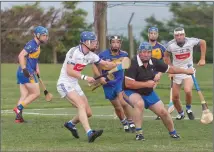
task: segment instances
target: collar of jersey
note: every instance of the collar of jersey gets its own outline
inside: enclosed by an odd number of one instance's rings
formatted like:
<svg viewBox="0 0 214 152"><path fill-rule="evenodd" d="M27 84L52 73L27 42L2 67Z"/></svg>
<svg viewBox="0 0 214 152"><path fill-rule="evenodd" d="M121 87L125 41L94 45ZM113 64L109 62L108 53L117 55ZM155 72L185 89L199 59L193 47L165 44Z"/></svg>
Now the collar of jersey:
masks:
<svg viewBox="0 0 214 152"><path fill-rule="evenodd" d="M36 46L40 46L41 45L37 43L35 39L32 39L33 41L36 45Z"/></svg>

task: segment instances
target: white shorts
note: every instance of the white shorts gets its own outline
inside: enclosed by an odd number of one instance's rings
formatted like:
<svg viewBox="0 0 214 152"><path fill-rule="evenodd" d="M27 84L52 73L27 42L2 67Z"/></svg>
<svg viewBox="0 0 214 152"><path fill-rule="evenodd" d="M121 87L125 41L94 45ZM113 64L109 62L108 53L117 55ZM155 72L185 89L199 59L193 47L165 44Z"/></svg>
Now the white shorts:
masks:
<svg viewBox="0 0 214 152"><path fill-rule="evenodd" d="M64 98L68 93L72 91L76 91L81 97L82 95L83 97L84 93L78 83L61 83L57 84L57 90L61 96L61 98Z"/></svg>
<svg viewBox="0 0 214 152"><path fill-rule="evenodd" d="M188 78L192 78L191 75L183 74L175 74L173 80L174 83L178 84L182 84L184 79ZM195 77L195 74L194 75Z"/></svg>

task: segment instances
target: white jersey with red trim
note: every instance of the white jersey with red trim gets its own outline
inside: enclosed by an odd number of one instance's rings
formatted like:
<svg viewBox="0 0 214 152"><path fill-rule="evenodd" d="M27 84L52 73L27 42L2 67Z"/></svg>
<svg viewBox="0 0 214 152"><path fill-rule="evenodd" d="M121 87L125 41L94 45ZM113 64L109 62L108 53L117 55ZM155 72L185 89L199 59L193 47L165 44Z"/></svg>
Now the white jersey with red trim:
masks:
<svg viewBox="0 0 214 152"><path fill-rule="evenodd" d="M188 64L192 64L193 66L193 48L194 46L199 44L200 40L201 39L195 38L190 38L186 37L185 39L185 43L182 47L178 46L176 40L174 39L169 42L168 43L166 47L167 51L171 53L172 53L173 60L172 64L177 67L182 67L186 69Z"/></svg>
<svg viewBox="0 0 214 152"><path fill-rule="evenodd" d="M63 65L61 69L61 71L57 84L69 82L67 83L71 83L78 82L78 79L70 76L67 73L67 64L73 64L74 66L73 70L77 71L77 72L81 73L81 72L84 68L86 65L94 63L99 63L101 60L98 55L90 51L86 54L84 54L82 50L81 45L79 45L79 46L71 48L67 53Z"/></svg>

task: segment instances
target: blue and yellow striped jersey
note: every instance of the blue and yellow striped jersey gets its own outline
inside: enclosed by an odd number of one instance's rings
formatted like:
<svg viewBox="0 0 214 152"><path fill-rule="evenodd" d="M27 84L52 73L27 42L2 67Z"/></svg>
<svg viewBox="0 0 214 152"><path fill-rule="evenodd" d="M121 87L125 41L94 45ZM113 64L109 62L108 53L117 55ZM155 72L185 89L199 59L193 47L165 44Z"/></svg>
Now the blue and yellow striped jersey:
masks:
<svg viewBox="0 0 214 152"><path fill-rule="evenodd" d="M32 73L35 71L36 71L36 66L38 62L38 60L40 53L40 44L39 46L33 38L32 40L31 40L25 44L24 49L24 50L28 52L28 55L26 57L26 67L29 72ZM21 67L18 68L21 70Z"/></svg>
<svg viewBox="0 0 214 152"><path fill-rule="evenodd" d="M124 51L120 50L119 53L120 54L116 54L118 55L112 53L110 49L107 49L105 50L99 54L99 56L102 60L114 62L116 63L121 61L123 58L124 57L128 57L128 53ZM108 81L107 85L114 85L118 83L119 82L121 83L123 80L124 75L124 71L118 71L114 73L108 76L107 75L107 80L111 80L109 81ZM102 73L107 73L105 72L109 71L104 68L102 68Z"/></svg>
<svg viewBox="0 0 214 152"><path fill-rule="evenodd" d="M164 55L164 53L166 50L166 49L161 43L157 42L156 43L153 47L152 45L153 48L152 53L152 57L158 59L158 60L162 60Z"/></svg>

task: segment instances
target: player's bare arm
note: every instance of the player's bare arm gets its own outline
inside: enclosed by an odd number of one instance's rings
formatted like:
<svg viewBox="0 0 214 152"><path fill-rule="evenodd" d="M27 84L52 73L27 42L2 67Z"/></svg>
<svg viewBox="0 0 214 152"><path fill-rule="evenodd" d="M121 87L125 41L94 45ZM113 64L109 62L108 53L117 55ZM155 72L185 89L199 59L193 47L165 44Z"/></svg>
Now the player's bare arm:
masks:
<svg viewBox="0 0 214 152"><path fill-rule="evenodd" d="M39 65L37 62L36 69L36 74L39 74L40 76L40 72Z"/></svg>
<svg viewBox="0 0 214 152"><path fill-rule="evenodd" d="M96 77L99 76L100 76L100 72L97 66L93 63L92 65L92 69L94 74Z"/></svg>
<svg viewBox="0 0 214 152"><path fill-rule="evenodd" d="M25 69L26 68L26 64L25 57L28 53L24 48L20 53L18 57L19 61L20 64L22 69Z"/></svg>
<svg viewBox="0 0 214 152"><path fill-rule="evenodd" d="M164 63L169 64L167 65L172 65L170 57L171 57L171 53L167 51L164 52L164 58L163 56ZM173 74L169 74L169 78L171 79L174 75Z"/></svg>
<svg viewBox="0 0 214 152"><path fill-rule="evenodd" d="M117 66L117 64L113 62L110 62L102 60L98 63L105 68L105 69L110 70Z"/></svg>
<svg viewBox="0 0 214 152"><path fill-rule="evenodd" d="M194 74L194 69L192 68L185 69L176 67L174 66L169 66L169 68L167 72L167 73L174 74L181 74L181 73L189 75Z"/></svg>
<svg viewBox="0 0 214 152"><path fill-rule="evenodd" d="M159 72L155 75L154 81L157 82L160 80L162 74L163 73Z"/></svg>
<svg viewBox="0 0 214 152"><path fill-rule="evenodd" d="M127 77L125 77L125 84L127 88L134 89L147 88L145 87L152 88L155 86L155 81L151 80L149 80L145 82L143 82L137 81L131 78Z"/></svg>
<svg viewBox="0 0 214 152"><path fill-rule="evenodd" d="M101 74L101 70L102 70L100 66L98 65L92 64L92 69L96 77L100 76ZM105 84L108 82L106 82L104 77L103 77L99 79L99 80L101 84Z"/></svg>
<svg viewBox="0 0 214 152"><path fill-rule="evenodd" d="M67 64L67 74L72 77L74 77L78 79L87 80L89 84L90 83L92 83L96 80L92 77L90 77L88 76L82 75L78 72L74 70L73 71L74 65L70 64Z"/></svg>
<svg viewBox="0 0 214 152"><path fill-rule="evenodd" d="M25 76L29 78L30 76L30 74L26 68L26 61L25 56L29 55L28 54L28 53L24 48L20 53L18 57L20 65L22 69Z"/></svg>
<svg viewBox="0 0 214 152"><path fill-rule="evenodd" d="M170 54L167 50L166 52L165 50L163 59L166 64L171 65L172 65L171 62L171 58L170 60L171 52Z"/></svg>
<svg viewBox="0 0 214 152"><path fill-rule="evenodd" d="M206 63L205 59L206 53L206 41L202 39L201 38L200 43L201 57L197 65L202 66L204 66Z"/></svg>

